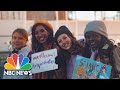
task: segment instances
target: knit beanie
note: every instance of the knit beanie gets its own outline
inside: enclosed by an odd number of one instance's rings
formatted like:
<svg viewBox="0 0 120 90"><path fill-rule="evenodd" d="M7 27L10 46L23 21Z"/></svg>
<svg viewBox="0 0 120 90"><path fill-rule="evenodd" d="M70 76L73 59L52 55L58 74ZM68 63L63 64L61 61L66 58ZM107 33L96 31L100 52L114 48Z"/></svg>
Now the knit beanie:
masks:
<svg viewBox="0 0 120 90"><path fill-rule="evenodd" d="M35 21L34 25L37 24L44 24L45 25L52 30L53 30L53 27L52 26L48 21L44 20L39 20Z"/></svg>
<svg viewBox="0 0 120 90"><path fill-rule="evenodd" d="M105 25L103 21L102 21L94 20L96 21L92 21L87 24L85 29L84 32L84 36L87 32L92 31L98 33L108 38L107 30Z"/></svg>
<svg viewBox="0 0 120 90"><path fill-rule="evenodd" d="M64 34L66 34L72 37L73 39L74 37L72 33L71 33L69 29L65 26L60 26L62 27L58 27L60 28L56 31L55 36L55 40L57 43L57 37L58 39L59 35Z"/></svg>

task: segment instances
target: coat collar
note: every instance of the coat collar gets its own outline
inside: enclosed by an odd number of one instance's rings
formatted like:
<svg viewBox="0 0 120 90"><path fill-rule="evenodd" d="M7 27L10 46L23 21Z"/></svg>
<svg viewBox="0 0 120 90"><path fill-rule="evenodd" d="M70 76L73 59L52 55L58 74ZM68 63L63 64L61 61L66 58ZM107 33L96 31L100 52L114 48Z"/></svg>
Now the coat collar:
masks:
<svg viewBox="0 0 120 90"><path fill-rule="evenodd" d="M29 47L27 46L26 46L22 48L18 51L18 54L22 53L24 56L27 56L30 51Z"/></svg>

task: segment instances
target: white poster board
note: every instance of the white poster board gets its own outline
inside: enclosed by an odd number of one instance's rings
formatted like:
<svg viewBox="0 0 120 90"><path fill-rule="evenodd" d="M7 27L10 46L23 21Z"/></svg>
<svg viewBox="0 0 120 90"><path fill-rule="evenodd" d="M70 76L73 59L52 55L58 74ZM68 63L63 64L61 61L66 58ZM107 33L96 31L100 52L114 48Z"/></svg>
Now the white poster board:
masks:
<svg viewBox="0 0 120 90"><path fill-rule="evenodd" d="M48 50L40 52L34 54L33 53L31 57L32 71L31 69L32 73L38 73L52 70L57 69L58 69L58 66L55 62L55 58L57 55L57 49L50 49L52 50Z"/></svg>

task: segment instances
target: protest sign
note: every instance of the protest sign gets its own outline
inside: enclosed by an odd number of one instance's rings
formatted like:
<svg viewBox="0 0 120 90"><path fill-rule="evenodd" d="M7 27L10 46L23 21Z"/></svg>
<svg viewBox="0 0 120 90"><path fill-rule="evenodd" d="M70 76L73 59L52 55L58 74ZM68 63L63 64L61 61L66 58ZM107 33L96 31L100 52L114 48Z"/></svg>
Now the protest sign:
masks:
<svg viewBox="0 0 120 90"><path fill-rule="evenodd" d="M100 62L95 61L88 58L83 57L81 56L77 56L76 58L76 62L73 73L72 78L73 79L109 79L110 78L111 70L112 67L109 65L104 64Z"/></svg>
<svg viewBox="0 0 120 90"><path fill-rule="evenodd" d="M55 58L57 55L57 49L50 49L52 50L48 50L40 52L34 54L33 53L31 57L32 71L31 69L32 73L38 73L52 70L57 69L58 69L58 65L56 64L55 63Z"/></svg>

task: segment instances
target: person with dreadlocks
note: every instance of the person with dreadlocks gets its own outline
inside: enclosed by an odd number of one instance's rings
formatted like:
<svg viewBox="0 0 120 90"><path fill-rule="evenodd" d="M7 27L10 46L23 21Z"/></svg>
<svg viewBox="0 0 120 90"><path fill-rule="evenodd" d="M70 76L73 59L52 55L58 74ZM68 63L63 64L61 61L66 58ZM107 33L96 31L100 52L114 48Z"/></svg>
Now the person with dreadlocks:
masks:
<svg viewBox="0 0 120 90"><path fill-rule="evenodd" d="M55 46L53 34L53 27L52 26L48 21L44 20L37 20L33 26L32 29L32 52L35 53L43 51L48 50L55 48ZM53 70L51 71L49 71L38 73L33 74L33 79L52 79L53 77Z"/></svg>
<svg viewBox="0 0 120 90"><path fill-rule="evenodd" d="M84 31L85 40L85 44L84 51L82 55L85 57L95 60L99 62L101 62L108 65L111 65L112 67L110 79L116 78L120 78L120 48L115 45L114 46L114 42L108 38L108 36L106 26L104 22L103 21L95 20L96 21L92 21L87 24Z"/></svg>
<svg viewBox="0 0 120 90"><path fill-rule="evenodd" d="M81 55L83 46L79 43L67 27L63 25L62 27L61 25L55 34L55 40L56 44L59 48L58 55L56 59L56 63L58 64L59 68L60 71L61 69L61 73L58 75L64 75L64 76L60 78L62 79L72 79L72 74L74 69L76 58L77 55ZM65 74L62 74L63 73Z"/></svg>

